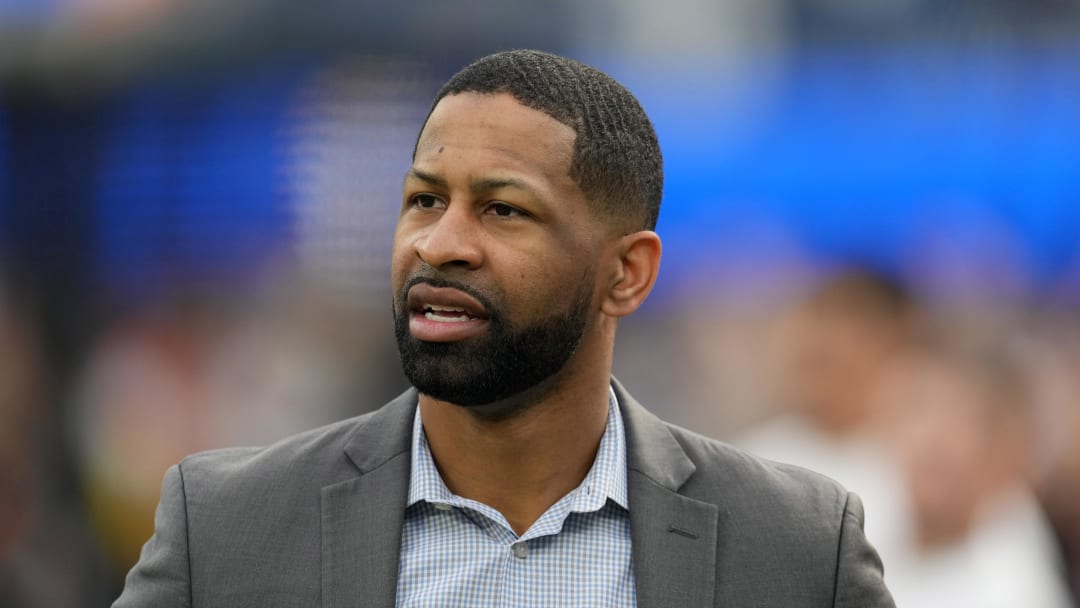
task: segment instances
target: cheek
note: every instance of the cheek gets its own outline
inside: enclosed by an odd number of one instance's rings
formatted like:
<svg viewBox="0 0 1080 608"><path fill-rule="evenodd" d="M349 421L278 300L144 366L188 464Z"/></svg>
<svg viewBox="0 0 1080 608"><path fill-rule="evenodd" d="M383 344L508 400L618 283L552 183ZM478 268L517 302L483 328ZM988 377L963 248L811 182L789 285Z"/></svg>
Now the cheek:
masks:
<svg viewBox="0 0 1080 608"><path fill-rule="evenodd" d="M502 274L503 280L502 290L513 309L531 317L544 317L569 308L575 303L582 288L582 276L586 267L584 259L580 262L569 258L560 258L552 256L526 255L515 257L514 264L506 267Z"/></svg>
<svg viewBox="0 0 1080 608"><path fill-rule="evenodd" d="M550 292L558 287L552 267L535 256L517 255L512 259L506 259L507 263L498 275L503 298L516 309L520 311L534 312L548 306L547 302L550 298Z"/></svg>

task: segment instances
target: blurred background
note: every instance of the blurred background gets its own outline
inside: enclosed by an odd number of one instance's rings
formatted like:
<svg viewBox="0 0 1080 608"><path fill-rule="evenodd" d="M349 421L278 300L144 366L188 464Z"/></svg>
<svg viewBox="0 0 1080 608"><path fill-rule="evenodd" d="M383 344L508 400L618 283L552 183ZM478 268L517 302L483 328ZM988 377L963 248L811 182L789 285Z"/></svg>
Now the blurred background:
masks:
<svg viewBox="0 0 1080 608"><path fill-rule="evenodd" d="M299 430L373 409L405 388L392 338L388 271L391 236L412 144L438 84L467 62L494 50L528 47L569 55L605 69L637 94L656 125L666 162L665 199L658 230L666 245L661 278L647 306L621 326L615 370L639 399L673 422L833 476L861 495L868 509L867 532L886 560L886 578L901 606L1075 606L1080 570L1080 8L1078 0L598 0L415 2L240 0L0 0L0 606L35 607L107 606L150 532L163 471L189 452L218 446L267 443Z"/></svg>

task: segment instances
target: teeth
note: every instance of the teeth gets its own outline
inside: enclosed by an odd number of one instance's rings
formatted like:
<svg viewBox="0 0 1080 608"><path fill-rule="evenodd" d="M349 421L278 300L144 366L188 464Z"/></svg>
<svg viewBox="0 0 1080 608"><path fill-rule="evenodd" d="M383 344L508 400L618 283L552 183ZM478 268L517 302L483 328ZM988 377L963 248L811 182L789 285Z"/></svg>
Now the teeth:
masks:
<svg viewBox="0 0 1080 608"><path fill-rule="evenodd" d="M429 320L444 322L462 322L470 320L470 317L463 308L435 306L427 306L424 315Z"/></svg>
<svg viewBox="0 0 1080 608"><path fill-rule="evenodd" d="M456 317L439 315L433 312L429 311L425 313L425 317L429 320L444 322L463 322L469 320L469 316L465 314Z"/></svg>
<svg viewBox="0 0 1080 608"><path fill-rule="evenodd" d="M430 305L426 308L435 312L452 312L465 313L465 309L462 308L446 307Z"/></svg>

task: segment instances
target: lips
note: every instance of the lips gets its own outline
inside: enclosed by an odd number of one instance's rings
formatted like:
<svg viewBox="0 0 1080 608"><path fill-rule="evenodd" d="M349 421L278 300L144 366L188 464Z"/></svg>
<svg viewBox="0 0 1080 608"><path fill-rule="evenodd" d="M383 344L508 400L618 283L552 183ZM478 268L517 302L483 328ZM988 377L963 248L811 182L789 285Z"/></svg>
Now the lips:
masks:
<svg viewBox="0 0 1080 608"><path fill-rule="evenodd" d="M438 287L425 283L418 283L408 290L407 305L410 312L409 323L410 333L416 338L423 341L442 342L461 340L475 335L483 330L487 323L489 315L485 307L474 297L460 290L449 287Z"/></svg>
<svg viewBox="0 0 1080 608"><path fill-rule="evenodd" d="M463 316L475 319L486 319L488 315L484 306L472 296L458 289L447 287L438 287L425 283L420 283L413 286L409 291L407 297L407 303L410 310L415 312L434 313L439 316L452 317L458 317Z"/></svg>

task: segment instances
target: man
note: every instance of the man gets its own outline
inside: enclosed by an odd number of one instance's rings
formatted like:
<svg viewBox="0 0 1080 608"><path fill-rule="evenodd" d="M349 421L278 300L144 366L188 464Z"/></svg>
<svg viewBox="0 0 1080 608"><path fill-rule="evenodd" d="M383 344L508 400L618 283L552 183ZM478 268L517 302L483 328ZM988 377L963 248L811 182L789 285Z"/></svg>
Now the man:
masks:
<svg viewBox="0 0 1080 608"><path fill-rule="evenodd" d="M861 504L836 484L800 469L768 463L655 419L610 377L616 322L643 303L657 276L661 246L654 228L662 191L661 157L652 125L633 96L607 75L572 60L532 51L513 51L482 58L452 78L440 91L416 144L412 166L406 177L392 260L393 309L403 367L414 388L377 411L259 449L224 450L192 456L167 472L154 531L115 606L784 606L892 607L876 554L863 537Z"/></svg>

